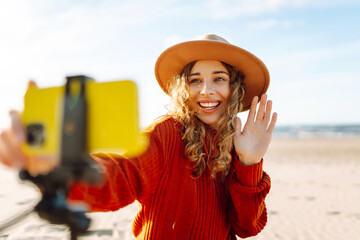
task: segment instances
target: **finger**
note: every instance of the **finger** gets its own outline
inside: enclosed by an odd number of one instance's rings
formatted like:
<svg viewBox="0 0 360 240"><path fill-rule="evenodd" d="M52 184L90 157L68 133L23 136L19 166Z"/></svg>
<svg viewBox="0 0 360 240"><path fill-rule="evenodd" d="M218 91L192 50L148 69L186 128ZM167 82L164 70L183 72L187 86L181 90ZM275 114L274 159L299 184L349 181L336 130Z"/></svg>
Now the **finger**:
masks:
<svg viewBox="0 0 360 240"><path fill-rule="evenodd" d="M35 176L39 174L45 174L53 170L60 162L59 158L56 156L52 156L42 155L40 156L28 156L27 158L27 162L26 167L29 172L32 176Z"/></svg>
<svg viewBox="0 0 360 240"><path fill-rule="evenodd" d="M273 113L271 121L267 131L270 133L272 133L275 127L275 126L277 119L277 113Z"/></svg>
<svg viewBox="0 0 360 240"><path fill-rule="evenodd" d="M255 96L252 100L248 116L247 121L249 122L253 122L255 118L256 112L256 108L258 101L258 96Z"/></svg>
<svg viewBox="0 0 360 240"><path fill-rule="evenodd" d="M265 94L264 94L261 96L260 103L258 111L256 118L256 121L259 122L263 120L264 116L265 108L267 99L267 95Z"/></svg>
<svg viewBox="0 0 360 240"><path fill-rule="evenodd" d="M0 136L2 144L2 151L4 158L4 160L12 166L19 168L23 167L25 162L25 158L24 154L23 154L20 146L16 140L14 135L12 131L3 131Z"/></svg>
<svg viewBox="0 0 360 240"><path fill-rule="evenodd" d="M33 80L29 80L28 83L28 89L32 87L37 87L37 85L35 81Z"/></svg>
<svg viewBox="0 0 360 240"><path fill-rule="evenodd" d="M12 165L12 162L10 160L7 155L6 148L4 146L3 142L1 138L2 133L3 134L1 131L0 138L0 162L9 167L13 166Z"/></svg>
<svg viewBox="0 0 360 240"><path fill-rule="evenodd" d="M21 121L20 113L16 111L12 110L11 110L9 114L11 119L11 128L18 142L21 143L25 142L26 137L25 130Z"/></svg>
<svg viewBox="0 0 360 240"><path fill-rule="evenodd" d="M267 126L268 126L271 116L272 106L272 102L273 101L269 100L266 105L266 110L265 115L263 121L264 125Z"/></svg>

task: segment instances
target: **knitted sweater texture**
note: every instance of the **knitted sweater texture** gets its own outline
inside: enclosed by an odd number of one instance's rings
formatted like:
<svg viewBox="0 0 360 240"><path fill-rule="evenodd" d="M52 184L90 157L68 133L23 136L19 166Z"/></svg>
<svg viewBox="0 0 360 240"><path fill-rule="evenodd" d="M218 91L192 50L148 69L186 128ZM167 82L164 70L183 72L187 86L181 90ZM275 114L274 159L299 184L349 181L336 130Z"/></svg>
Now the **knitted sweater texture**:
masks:
<svg viewBox="0 0 360 240"><path fill-rule="evenodd" d="M235 234L243 238L255 235L263 229L267 221L267 213L264 200L270 189L270 178L262 169L262 161L257 165L244 166L234 156L229 173L223 182L220 178L215 180L210 177L210 170L208 169L198 178L193 178L190 162L184 155L185 146L180 134L180 124L170 117L157 122L148 132L150 144L145 153L138 157L129 159L119 155L100 153L92 156L104 169L104 183L100 186L87 186L83 184L75 184L68 197L73 200L84 200L90 205L91 211L115 211L130 204L136 200L140 203L141 207L133 223L133 234L138 239L217 239L235 239Z"/></svg>

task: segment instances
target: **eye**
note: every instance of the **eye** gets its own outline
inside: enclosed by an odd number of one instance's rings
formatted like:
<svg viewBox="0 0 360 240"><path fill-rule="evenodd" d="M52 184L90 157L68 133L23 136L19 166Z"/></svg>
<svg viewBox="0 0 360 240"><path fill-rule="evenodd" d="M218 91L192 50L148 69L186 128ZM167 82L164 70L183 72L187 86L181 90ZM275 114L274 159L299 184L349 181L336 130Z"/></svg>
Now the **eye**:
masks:
<svg viewBox="0 0 360 240"><path fill-rule="evenodd" d="M227 81L225 79L221 77L217 77L217 79L216 77L214 81L220 82L221 81Z"/></svg>
<svg viewBox="0 0 360 240"><path fill-rule="evenodd" d="M189 81L190 85L192 83L200 83L201 82L200 79L196 78L192 79L190 79Z"/></svg>

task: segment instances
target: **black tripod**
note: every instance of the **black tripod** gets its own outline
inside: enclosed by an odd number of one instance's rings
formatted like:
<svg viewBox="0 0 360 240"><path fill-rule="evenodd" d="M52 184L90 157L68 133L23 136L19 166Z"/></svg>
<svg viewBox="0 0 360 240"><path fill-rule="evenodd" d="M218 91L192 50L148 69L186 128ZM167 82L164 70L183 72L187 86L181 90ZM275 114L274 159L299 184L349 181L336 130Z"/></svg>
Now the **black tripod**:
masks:
<svg viewBox="0 0 360 240"><path fill-rule="evenodd" d="M81 75L67 77L67 81L65 87L65 93L63 105L63 114L61 148L60 165L47 175L39 175L35 177L31 176L27 171L20 171L20 179L31 181L39 187L42 194L42 198L34 209L40 217L54 224L64 224L69 227L71 234L71 240L76 240L79 233L85 233L90 224L90 219L85 214L87 208L80 206L75 207L70 205L65 201L72 184L81 181L89 183L96 183L101 181L101 176L99 168L88 154L86 137L87 129L87 112L86 89L86 83L92 79ZM28 144L38 144L44 141L44 136L41 126L36 124L27 126L27 136Z"/></svg>

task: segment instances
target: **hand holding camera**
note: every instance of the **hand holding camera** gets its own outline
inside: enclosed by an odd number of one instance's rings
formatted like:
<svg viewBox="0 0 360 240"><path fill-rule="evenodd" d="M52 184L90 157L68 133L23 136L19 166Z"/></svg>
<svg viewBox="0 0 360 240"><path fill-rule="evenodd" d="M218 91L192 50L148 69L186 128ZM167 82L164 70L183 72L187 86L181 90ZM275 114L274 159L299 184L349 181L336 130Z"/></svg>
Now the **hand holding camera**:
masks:
<svg viewBox="0 0 360 240"><path fill-rule="evenodd" d="M48 155L26 156L22 148L26 141L26 134L25 127L22 122L20 113L14 110L9 113L11 120L11 126L0 133L0 162L9 167L20 169L26 169L31 175L46 174L59 164L59 157L55 155ZM29 87L33 87L35 83L31 81L29 83Z"/></svg>

